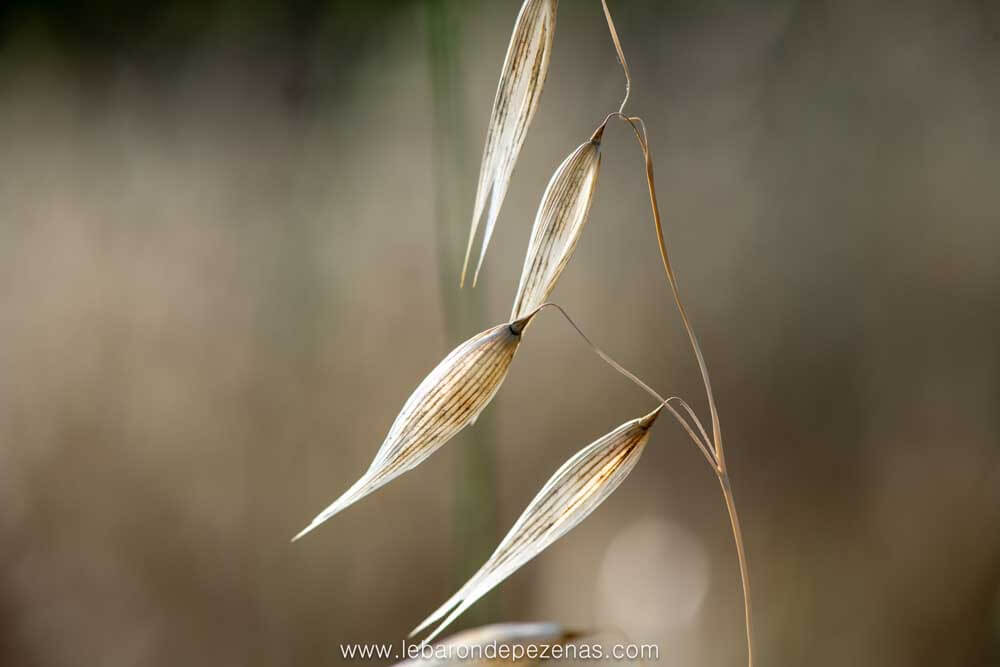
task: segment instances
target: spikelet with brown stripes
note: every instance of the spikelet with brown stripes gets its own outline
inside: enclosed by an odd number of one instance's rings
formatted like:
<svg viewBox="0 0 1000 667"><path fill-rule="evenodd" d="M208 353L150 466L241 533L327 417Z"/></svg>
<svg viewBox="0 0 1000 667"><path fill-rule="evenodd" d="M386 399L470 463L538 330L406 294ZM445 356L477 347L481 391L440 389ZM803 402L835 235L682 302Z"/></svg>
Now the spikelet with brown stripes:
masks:
<svg viewBox="0 0 1000 667"><path fill-rule="evenodd" d="M447 618L425 639L424 644L432 640L471 605L532 558L577 525L608 497L632 470L640 457L648 440L649 430L662 408L662 404L646 416L629 421L584 448L562 465L538 493L488 560L459 591L419 625L410 635L416 634L447 614Z"/></svg>
<svg viewBox="0 0 1000 667"><path fill-rule="evenodd" d="M361 478L320 514L291 541L297 540L345 508L422 462L466 426L474 421L495 395L504 380L521 339L521 331L533 315L496 326L473 337L453 350L419 385L403 406L369 468Z"/></svg>
<svg viewBox="0 0 1000 667"><path fill-rule="evenodd" d="M572 254L586 223L596 187L600 165L600 142L604 127L602 124L590 140L581 145L563 161L552 176L544 193L536 215L522 272L512 311L512 319L533 311L546 301Z"/></svg>
<svg viewBox="0 0 1000 667"><path fill-rule="evenodd" d="M549 65L554 35L558 0L525 0L517 18L503 66L493 105L481 166L469 238L460 282L464 285L473 242L484 211L486 219L481 250L473 283L477 280L510 180L513 169L530 123L537 108Z"/></svg>

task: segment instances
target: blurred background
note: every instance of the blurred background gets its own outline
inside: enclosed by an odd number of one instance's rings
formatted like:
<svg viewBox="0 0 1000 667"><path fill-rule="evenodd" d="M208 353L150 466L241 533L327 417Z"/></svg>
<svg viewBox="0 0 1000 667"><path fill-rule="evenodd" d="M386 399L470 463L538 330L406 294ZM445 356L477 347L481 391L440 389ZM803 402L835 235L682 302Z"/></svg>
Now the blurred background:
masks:
<svg viewBox="0 0 1000 667"><path fill-rule="evenodd" d="M340 642L398 642L479 566L557 465L595 437L652 408L648 397L602 363L551 313L532 328L500 393L479 423L419 467L292 546L287 540L362 473L415 384L457 343L507 317L538 199L553 169L620 101L624 81L597 0L562 1L548 82L516 170L478 289L456 289L485 129L518 1L290 2L7 0L0 13L0 665L312 665L341 663ZM684 296L712 370L750 561L760 665L1000 666L1000 4L986 0L896 3L799 1L717 2L630 0L610 3L635 78L630 108L649 124L667 235ZM657 641L663 666L744 664L743 614L735 552L717 481L678 426L661 419L639 468L594 515L469 611L454 628L503 620L552 620L580 628L619 628L636 642ZM639 148L620 123L605 133L601 178L588 228L554 295L596 342L661 392L682 395L705 415L704 392L659 266Z"/></svg>

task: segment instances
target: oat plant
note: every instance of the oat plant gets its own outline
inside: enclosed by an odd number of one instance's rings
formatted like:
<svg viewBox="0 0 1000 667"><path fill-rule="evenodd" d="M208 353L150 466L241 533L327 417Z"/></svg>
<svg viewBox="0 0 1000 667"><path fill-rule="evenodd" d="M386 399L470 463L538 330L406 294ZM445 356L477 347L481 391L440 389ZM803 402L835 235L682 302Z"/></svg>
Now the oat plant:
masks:
<svg viewBox="0 0 1000 667"><path fill-rule="evenodd" d="M485 594L582 521L610 495L638 463L657 418L665 409L682 427L717 476L732 527L742 585L749 667L753 667L753 634L747 558L729 475L718 414L705 359L681 297L669 256L657 198L648 131L642 118L626 113L632 84L630 70L606 0L599 0L625 79L625 93L618 109L606 115L590 136L561 162L546 187L536 214L509 320L490 327L458 346L418 385L397 416L369 468L360 479L314 519L293 541L380 487L424 461L466 426L472 425L500 389L529 325L543 309L557 310L600 358L656 399L656 407L599 437L565 462L536 495L486 562L456 593L415 628L413 635L439 623L423 642L428 643ZM643 158L654 231L666 279L701 375L709 411L710 429L706 429L693 409L675 395L666 399L595 345L560 306L547 302L586 225L599 176L601 145L605 128L613 120L621 120L632 130ZM558 0L525 0L518 15L501 73L486 137L465 259L460 282L464 284L474 242L484 216L481 246L473 280L478 278L509 184L513 169L540 99L553 46Z"/></svg>

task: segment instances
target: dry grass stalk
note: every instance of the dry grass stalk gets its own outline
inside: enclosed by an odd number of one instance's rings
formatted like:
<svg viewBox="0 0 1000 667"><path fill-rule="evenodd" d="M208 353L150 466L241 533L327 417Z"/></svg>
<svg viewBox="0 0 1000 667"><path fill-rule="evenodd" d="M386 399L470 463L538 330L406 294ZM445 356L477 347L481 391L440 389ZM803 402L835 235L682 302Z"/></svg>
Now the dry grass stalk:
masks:
<svg viewBox="0 0 1000 667"><path fill-rule="evenodd" d="M419 625L410 635L418 633L442 617L447 616L425 641L431 641L471 605L527 562L582 521L612 493L636 465L649 438L649 430L662 409L662 405L645 416L629 421L585 447L560 467L533 499L492 555L477 573L453 596Z"/></svg>
<svg viewBox="0 0 1000 667"><path fill-rule="evenodd" d="M503 66L493 105L481 166L470 232L461 278L464 285L473 242L484 212L486 219L481 250L473 281L476 283L510 180L511 175L530 123L537 108L549 65L555 27L558 0L525 0L517 18Z"/></svg>
<svg viewBox="0 0 1000 667"><path fill-rule="evenodd" d="M561 163L551 178L542 198L534 223L517 292L514 301L511 317L516 318L533 311L545 302L573 253L587 220L596 187L600 166L600 142L603 131L603 125L594 134L591 139L582 144Z"/></svg>
<svg viewBox="0 0 1000 667"><path fill-rule="evenodd" d="M710 413L712 438L708 438L693 412L689 410L689 414L698 424L704 439L702 451L708 450L706 454L720 484L730 521L737 552L744 603L745 625L749 667L754 665L753 622L749 578L749 568L741 527L731 486L716 403L705 359L696 335L680 296L677 280L670 261L656 194L654 171L647 130L641 118L625 116L624 111L631 89L631 74L606 0L601 0L602 6L611 37L626 78L626 93L617 113L608 116L618 116L630 125L643 153L646 178L658 247L667 280L698 365L705 390Z"/></svg>
<svg viewBox="0 0 1000 667"><path fill-rule="evenodd" d="M294 537L294 542L350 505L421 463L467 425L473 422L492 399L505 379L511 362L521 341L521 331L534 314L512 322L501 324L478 334L456 348L424 379L405 403L369 468L359 480L313 520L307 527Z"/></svg>

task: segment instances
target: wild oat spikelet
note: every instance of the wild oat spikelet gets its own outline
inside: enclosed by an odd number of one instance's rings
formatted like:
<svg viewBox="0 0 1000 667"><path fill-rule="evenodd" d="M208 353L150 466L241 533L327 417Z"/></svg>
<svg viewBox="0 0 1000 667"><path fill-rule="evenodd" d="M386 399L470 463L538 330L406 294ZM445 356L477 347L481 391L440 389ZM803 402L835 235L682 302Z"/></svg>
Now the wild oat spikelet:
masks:
<svg viewBox="0 0 1000 667"><path fill-rule="evenodd" d="M320 514L291 541L297 540L345 508L422 462L467 425L473 422L492 399L505 379L511 362L520 343L522 330L533 314L515 321L498 325L475 336L456 348L424 379L405 403L369 468L360 479Z"/></svg>
<svg viewBox="0 0 1000 667"><path fill-rule="evenodd" d="M488 199L489 203L481 250L473 281L476 283L510 180L513 169L530 123L537 108L549 65L554 35L558 0L525 0L517 18L503 66L493 105L481 166L469 238L460 282L464 285L473 242Z"/></svg>
<svg viewBox="0 0 1000 667"><path fill-rule="evenodd" d="M613 492L635 466L648 440L650 428L663 408L662 404L646 416L629 421L584 448L562 465L537 494L489 559L461 589L419 625L410 635L415 635L448 613L447 617L423 642L431 641L471 605L527 562L582 521Z"/></svg>
<svg viewBox="0 0 1000 667"><path fill-rule="evenodd" d="M586 143L581 145L563 161L552 176L544 193L535 218L522 272L512 311L512 317L516 318L533 311L546 301L572 254L586 224L597 182L600 165L600 143L604 128L603 124Z"/></svg>

